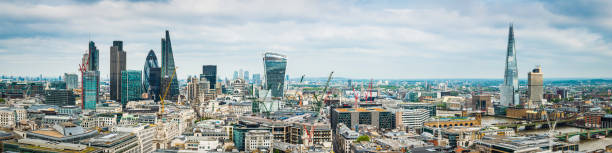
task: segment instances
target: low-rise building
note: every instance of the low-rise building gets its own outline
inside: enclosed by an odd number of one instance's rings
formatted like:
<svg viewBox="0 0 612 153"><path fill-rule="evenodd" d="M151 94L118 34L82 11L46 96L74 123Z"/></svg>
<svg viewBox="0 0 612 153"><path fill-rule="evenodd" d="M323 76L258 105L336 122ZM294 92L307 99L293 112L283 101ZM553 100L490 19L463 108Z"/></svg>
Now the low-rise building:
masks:
<svg viewBox="0 0 612 153"><path fill-rule="evenodd" d="M245 151L250 152L256 151L267 152L271 152L272 134L270 131L266 130L252 130L245 133Z"/></svg>
<svg viewBox="0 0 612 153"><path fill-rule="evenodd" d="M89 146L100 148L106 153L141 153L140 147L138 144L138 139L136 135L132 133L118 132L112 133L101 135L95 137L81 142L82 144L86 144Z"/></svg>
<svg viewBox="0 0 612 153"><path fill-rule="evenodd" d="M138 144L142 153L149 153L154 151L153 144L152 142L156 132L155 127L151 126L147 124L139 124L137 125L120 125L113 128L114 133L115 132L119 132L132 133L136 135L138 139Z"/></svg>

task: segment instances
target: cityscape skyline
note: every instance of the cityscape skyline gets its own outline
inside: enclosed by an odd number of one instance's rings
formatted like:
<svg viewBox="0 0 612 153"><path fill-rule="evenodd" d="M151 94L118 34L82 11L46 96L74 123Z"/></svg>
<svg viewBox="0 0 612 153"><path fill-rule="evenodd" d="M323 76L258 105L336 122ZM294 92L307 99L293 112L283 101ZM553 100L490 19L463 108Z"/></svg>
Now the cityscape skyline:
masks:
<svg viewBox="0 0 612 153"><path fill-rule="evenodd" d="M100 49L99 66L101 79L109 79L109 48L114 40L124 41L127 52L127 69L142 69L147 53L151 49L161 56L158 39L164 36L159 32L167 29L173 32L174 50L178 79L183 80L189 76L198 75L202 65L217 65L219 78L231 78L232 72L239 69L263 74L263 66L259 57L266 51L278 52L287 55L290 62L286 73L291 76L324 77L333 69L338 77L355 78L406 79L437 78L476 78L499 79L504 75L502 69L507 40L506 28L511 21L515 24L519 78L524 79L531 68L540 64L547 72L547 78L610 78L612 72L607 69L612 63L607 61L612 55L609 40L610 29L606 26L605 13L611 13L605 9L609 2L566 4L572 2L554 3L526 1L522 4L509 4L504 8L506 2L491 2L471 1L459 6L445 5L421 5L422 9L405 5L401 8L392 4L402 4L407 2L316 2L309 1L296 4L289 2L281 2L280 6L267 6L258 1L240 3L232 1L222 3L173 1L147 2L107 1L85 2L60 1L52 3L2 2L0 7L5 8L0 18L9 19L16 26L8 26L0 42L1 65L12 65L1 69L2 75L55 77L67 72L76 74L81 55L86 48L85 42L93 40ZM129 19L144 14L133 10L141 9L147 10L153 7L184 8L191 3L206 3L212 6L232 6L226 9L214 9L210 12L201 12L196 9L186 9L175 14L161 15L156 18L147 15L142 21L161 24L146 24L129 21L116 21L122 28L111 26L88 26L89 19L69 14L83 9L78 6L109 9L130 8L115 15L136 13L125 17ZM246 11L255 13L255 17L229 11L239 9L245 3L260 6L255 9ZM433 17L456 17L464 19L453 21L454 26L448 26L449 21L442 21L438 19L424 20ZM44 16L43 11L55 12L63 9L67 12L56 17ZM193 18L200 16L203 21L184 22L173 17ZM103 14L85 13L106 22L110 17ZM26 12L19 16L8 14L11 9L21 8ZM590 12L583 9L573 11L562 9L569 6L592 8ZM337 12L333 5L356 15L349 14L329 15ZM215 13L220 13L235 18L221 21ZM295 11L269 9L281 7L289 8L306 7ZM364 20L372 23L357 22L354 17L364 15ZM525 12L513 14L510 10L519 8ZM51 25L52 30L37 28L44 25ZM313 11L316 15L301 15L306 11ZM256 14L259 9L274 10ZM348 19L340 20L340 15L347 15ZM489 13L476 12L470 8L481 8L475 10ZM590 20L601 22L579 22Z"/></svg>

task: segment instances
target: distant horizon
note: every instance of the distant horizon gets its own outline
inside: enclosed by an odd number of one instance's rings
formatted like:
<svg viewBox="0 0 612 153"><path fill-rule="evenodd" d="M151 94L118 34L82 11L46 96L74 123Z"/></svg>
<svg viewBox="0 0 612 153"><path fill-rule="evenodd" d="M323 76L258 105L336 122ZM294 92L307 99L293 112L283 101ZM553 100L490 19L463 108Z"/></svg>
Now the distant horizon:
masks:
<svg viewBox="0 0 612 153"><path fill-rule="evenodd" d="M97 0L93 1L61 0L57 1L0 1L0 19L6 22L0 32L0 74L30 76L58 76L64 73L78 73L78 67L91 39L100 51L99 67L102 78L109 78L109 48L114 40L123 41L127 59L126 66L127 70L142 70L149 50L153 49L157 57L161 59L160 40L168 29L170 33L177 74L180 79L200 74L202 65L218 65L218 76L231 78L233 71L242 69L263 75L262 54L267 51L282 53L288 57L286 73L292 76L327 76L330 71L335 71L337 76L346 76L350 78L415 78L478 78L503 79L509 24L513 22L519 78L525 78L528 72L537 65L542 65L545 78L612 78L612 29L610 17L612 13L612 1L425 1L245 1L235 0L213 1L180 1L176 0L136 1Z"/></svg>

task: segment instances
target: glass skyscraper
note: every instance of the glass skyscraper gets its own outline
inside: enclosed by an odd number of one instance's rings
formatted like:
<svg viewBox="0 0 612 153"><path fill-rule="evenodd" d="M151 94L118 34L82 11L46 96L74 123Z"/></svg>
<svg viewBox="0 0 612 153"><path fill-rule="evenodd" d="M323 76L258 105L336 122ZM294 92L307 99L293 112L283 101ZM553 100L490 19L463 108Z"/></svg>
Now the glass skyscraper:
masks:
<svg viewBox="0 0 612 153"><path fill-rule="evenodd" d="M143 86L144 92L148 93L151 97L155 98L156 97L158 93L161 76L159 76L160 72L157 72L156 76L151 75L151 69L155 68L159 68L157 58L153 50L150 50L146 58L143 71ZM153 88L152 86L153 83Z"/></svg>
<svg viewBox="0 0 612 153"><path fill-rule="evenodd" d="M121 79L122 87L121 91L122 95L121 100L122 105L125 109L126 104L130 101L139 100L141 96L142 92L142 82L141 75L142 77L141 71L135 70L127 70L121 72Z"/></svg>
<svg viewBox="0 0 612 153"><path fill-rule="evenodd" d="M162 80L164 80L162 83L162 94L167 91L166 90L166 85L167 87L170 83L170 87L168 91L166 99L178 100L179 91L179 87L177 78L175 70L175 64L173 56L173 50L172 52L171 42L168 29L165 32L165 38L161 38L162 58L162 65L161 69L162 73ZM171 77L174 76L174 78ZM172 81L172 83L169 82Z"/></svg>
<svg viewBox="0 0 612 153"><path fill-rule="evenodd" d="M202 74L200 78L200 79L204 78L208 80L210 83L210 89L216 89L217 75L217 66L215 65L203 65L202 70Z"/></svg>
<svg viewBox="0 0 612 153"><path fill-rule="evenodd" d="M500 89L502 94L501 99L501 104L505 106L512 106L520 104L519 99L519 91L518 73L516 53L515 45L515 41L513 31L513 25L511 24L509 28L509 34L507 50L507 55L505 69L504 81Z"/></svg>
<svg viewBox="0 0 612 153"><path fill-rule="evenodd" d="M92 41L89 42L88 52L89 50L88 57L89 55L88 62L88 66L87 70L92 71L99 71L99 51L95 45L96 44Z"/></svg>
<svg viewBox="0 0 612 153"><path fill-rule="evenodd" d="M284 80L287 61L287 57L281 54L269 52L266 52L263 57L264 67L265 89L271 90L271 97L282 97L283 95Z"/></svg>
<svg viewBox="0 0 612 153"><path fill-rule="evenodd" d="M87 72L83 72L82 81L83 85L82 96L82 109L96 109L96 104L98 103L99 99L98 97L99 93L99 71L85 71Z"/></svg>

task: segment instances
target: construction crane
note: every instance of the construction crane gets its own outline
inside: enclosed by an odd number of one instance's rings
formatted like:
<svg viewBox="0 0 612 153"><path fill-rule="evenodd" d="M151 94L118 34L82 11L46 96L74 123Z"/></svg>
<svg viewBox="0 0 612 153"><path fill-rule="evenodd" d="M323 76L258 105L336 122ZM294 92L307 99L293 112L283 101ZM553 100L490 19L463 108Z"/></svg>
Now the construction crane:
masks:
<svg viewBox="0 0 612 153"><path fill-rule="evenodd" d="M359 104L358 106L359 97L355 90L354 86L352 86L353 90L353 94L355 99L355 103L353 107L356 108L358 108Z"/></svg>
<svg viewBox="0 0 612 153"><path fill-rule="evenodd" d="M320 101L319 100L317 95L316 92L314 96L315 102L313 106L313 111L314 111L318 114L320 110L323 106L321 105L324 104ZM327 93L327 90L329 86L329 84L332 78L332 76L334 72L335 71L332 71L329 76L323 91L324 95Z"/></svg>
<svg viewBox="0 0 612 153"><path fill-rule="evenodd" d="M176 73L176 69L178 69L178 67L176 67L175 66L174 71L171 77L167 87L166 88L163 96L161 96L161 108L159 114L157 115L161 118L164 113L165 104L164 104L166 96L171 85L173 81L172 81L174 78Z"/></svg>

